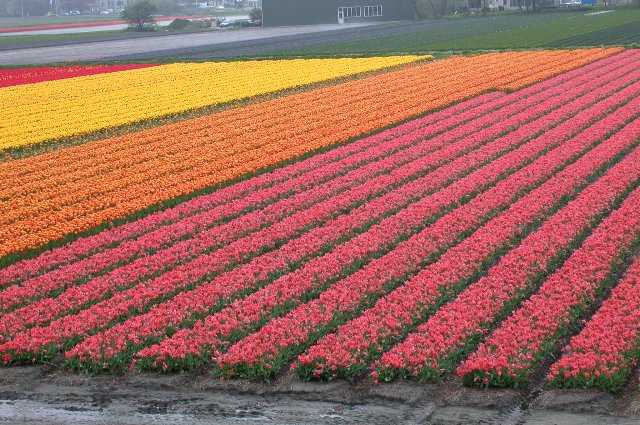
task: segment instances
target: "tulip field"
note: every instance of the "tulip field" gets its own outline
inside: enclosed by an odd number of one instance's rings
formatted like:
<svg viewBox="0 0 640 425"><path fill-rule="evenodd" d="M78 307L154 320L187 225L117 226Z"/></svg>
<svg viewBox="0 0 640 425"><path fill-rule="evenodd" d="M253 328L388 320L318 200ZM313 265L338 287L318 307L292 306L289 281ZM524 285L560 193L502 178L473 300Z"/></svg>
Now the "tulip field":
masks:
<svg viewBox="0 0 640 425"><path fill-rule="evenodd" d="M303 381L358 380L380 385L396 380L430 383L450 380L471 387L591 388L618 393L637 375L640 353L640 49L596 48L591 49L518 51L438 58L419 56L154 64L97 65L0 70L0 148L23 156L0 160L0 333L0 364L5 368L44 363L76 374L171 374L186 371L228 379L273 380L287 374ZM65 144L64 140L120 126L125 132ZM215 106L196 116L166 118L176 114ZM132 124L164 118L141 129ZM28 151L39 144L45 151Z"/></svg>

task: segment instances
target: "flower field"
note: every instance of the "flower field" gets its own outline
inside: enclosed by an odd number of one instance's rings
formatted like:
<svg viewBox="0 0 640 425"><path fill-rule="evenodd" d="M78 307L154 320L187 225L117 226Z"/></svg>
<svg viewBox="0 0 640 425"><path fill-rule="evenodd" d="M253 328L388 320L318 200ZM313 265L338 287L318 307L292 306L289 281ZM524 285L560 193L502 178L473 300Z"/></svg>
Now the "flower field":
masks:
<svg viewBox="0 0 640 425"><path fill-rule="evenodd" d="M631 379L640 358L640 84L640 50L590 49L497 53L425 61L420 56L320 61L161 65L83 77L84 69L71 70L59 81L35 82L39 77L12 77L20 86L0 88L0 95L15 103L32 91L52 99L4 140L34 143L183 110L388 67L392 69L203 115L0 163L0 213L0 361L6 367L40 362L93 373L209 371L223 377L272 379L289 370L303 380L370 379L374 381L454 379L472 387L526 387L540 382L550 387L593 387L618 392ZM147 80L172 86L154 104L136 91ZM78 117L67 126L44 128L63 110ZM99 121L127 102L145 102L110 121ZM191 96L205 72L213 76L205 92ZM5 110L23 120L32 116L12 105ZM60 94L72 88L77 93L63 100ZM236 80L217 76L233 70ZM99 96L108 107L98 114Z"/></svg>

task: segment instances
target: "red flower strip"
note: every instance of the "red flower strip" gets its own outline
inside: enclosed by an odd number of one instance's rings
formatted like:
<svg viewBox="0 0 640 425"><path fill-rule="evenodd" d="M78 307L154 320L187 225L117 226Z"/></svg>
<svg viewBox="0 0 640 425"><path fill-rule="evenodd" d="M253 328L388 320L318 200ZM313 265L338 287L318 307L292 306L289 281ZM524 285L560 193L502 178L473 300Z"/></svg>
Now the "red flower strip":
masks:
<svg viewBox="0 0 640 425"><path fill-rule="evenodd" d="M124 71L155 66L154 64L123 64L121 65L82 65L51 67L32 67L10 68L0 68L0 88L4 87L34 83L55 80L78 77L106 73Z"/></svg>
<svg viewBox="0 0 640 425"><path fill-rule="evenodd" d="M594 301L598 290L609 275L612 264L616 263L621 252L629 248L640 233L640 214L634 214L640 206L640 191L638 191L596 229L562 266L546 280L539 290L499 326L496 330L456 372L461 376L467 376L481 383L488 379L489 384L510 385L526 383L536 365L543 356L545 347L557 340L560 331L575 321L573 314ZM637 179L640 174L640 148L621 163L626 174ZM637 140L640 136L640 119L634 132L633 126L625 129L630 140ZM617 134L624 137L625 130ZM627 183L633 178L626 178Z"/></svg>

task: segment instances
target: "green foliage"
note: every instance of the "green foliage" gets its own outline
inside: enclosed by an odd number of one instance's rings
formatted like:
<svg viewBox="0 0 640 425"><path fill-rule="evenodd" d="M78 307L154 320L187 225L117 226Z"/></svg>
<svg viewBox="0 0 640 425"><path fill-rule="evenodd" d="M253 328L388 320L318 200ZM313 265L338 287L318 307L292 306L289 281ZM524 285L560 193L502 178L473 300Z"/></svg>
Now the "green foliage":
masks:
<svg viewBox="0 0 640 425"><path fill-rule="evenodd" d="M262 19L262 10L259 8L253 8L249 13L249 18L254 21L261 21Z"/></svg>
<svg viewBox="0 0 640 425"><path fill-rule="evenodd" d="M136 30L141 31L145 30L145 24L154 23L153 14L157 12L158 9L155 3L153 3L149 0L141 0L128 5L122 12L122 18L127 20L131 24L135 26Z"/></svg>

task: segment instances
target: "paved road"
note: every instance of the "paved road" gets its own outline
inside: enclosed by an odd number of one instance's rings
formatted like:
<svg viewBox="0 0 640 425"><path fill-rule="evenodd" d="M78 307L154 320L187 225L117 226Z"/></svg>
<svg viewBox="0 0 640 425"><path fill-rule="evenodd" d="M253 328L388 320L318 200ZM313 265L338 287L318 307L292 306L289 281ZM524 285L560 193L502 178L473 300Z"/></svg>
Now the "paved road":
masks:
<svg viewBox="0 0 640 425"><path fill-rule="evenodd" d="M283 36L271 37L213 45L179 49L169 49L157 52L122 55L113 59L124 60L139 60L171 56L184 59L197 59L251 56L262 56L286 50L294 50L313 45L349 41L356 41L399 34L416 32L432 26L443 25L442 22L432 21L401 21L381 23L369 26L344 25L334 30L309 33L290 36Z"/></svg>
<svg viewBox="0 0 640 425"><path fill-rule="evenodd" d="M317 33L338 32L367 26L372 24L360 24L301 26L273 28L256 28L228 31L222 31L188 34L182 34L140 38L123 40L68 44L63 46L17 49L0 52L0 65L39 64L61 62L105 60L117 58L124 56L147 55L154 56L158 52L179 52L205 46L210 49L216 46L250 42L285 37L297 37Z"/></svg>

